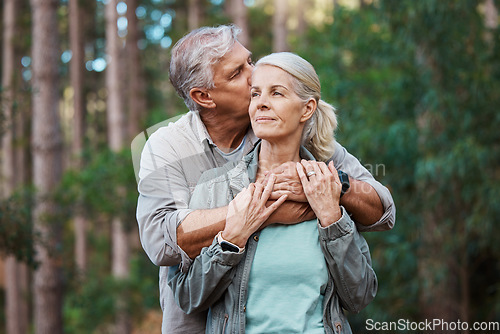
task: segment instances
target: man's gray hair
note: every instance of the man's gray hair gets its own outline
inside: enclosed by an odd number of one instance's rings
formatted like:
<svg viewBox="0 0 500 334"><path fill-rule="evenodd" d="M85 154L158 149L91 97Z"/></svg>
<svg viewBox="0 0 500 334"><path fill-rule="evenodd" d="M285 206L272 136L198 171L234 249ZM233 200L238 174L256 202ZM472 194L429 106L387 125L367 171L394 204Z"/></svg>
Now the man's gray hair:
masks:
<svg viewBox="0 0 500 334"><path fill-rule="evenodd" d="M171 83L190 110L199 110L200 106L191 99L189 91L193 88L197 88L210 89L214 88L213 76L214 74L212 68L226 53L228 53L237 41L237 37L242 30L233 24L214 27L202 27L192 31L179 40L172 49L169 74Z"/></svg>

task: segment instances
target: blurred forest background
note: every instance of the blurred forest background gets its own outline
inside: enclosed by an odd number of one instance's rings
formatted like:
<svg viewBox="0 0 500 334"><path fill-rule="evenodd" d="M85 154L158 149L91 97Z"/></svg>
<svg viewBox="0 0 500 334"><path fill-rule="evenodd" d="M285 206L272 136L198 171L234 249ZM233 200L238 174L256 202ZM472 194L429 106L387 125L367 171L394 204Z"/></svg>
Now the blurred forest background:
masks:
<svg viewBox="0 0 500 334"><path fill-rule="evenodd" d="M349 315L354 333L364 333L366 319L381 321L440 319L447 321L500 321L500 244L499 240L500 194L500 47L498 24L498 0L188 0L2 0L1 5L2 48L0 133L1 139L0 249L1 253L0 333L16 334L33 333L160 333L161 314L158 299L158 268L151 263L140 246L135 215L137 192L130 146L132 139L146 128L188 111L167 80L170 47L185 33L198 26L234 22L244 30L240 40L253 52L255 60L273 51L289 50L307 58L315 67L322 81L323 99L337 106L340 124L337 139L392 191L397 209L397 222L392 232L366 233L379 281L379 292L374 302L359 315Z"/></svg>

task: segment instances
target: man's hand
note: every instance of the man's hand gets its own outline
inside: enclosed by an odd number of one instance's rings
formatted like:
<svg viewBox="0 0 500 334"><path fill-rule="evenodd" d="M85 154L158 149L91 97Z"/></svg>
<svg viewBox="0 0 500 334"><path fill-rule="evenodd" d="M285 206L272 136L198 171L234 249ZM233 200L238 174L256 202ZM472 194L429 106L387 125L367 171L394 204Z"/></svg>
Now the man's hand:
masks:
<svg viewBox="0 0 500 334"><path fill-rule="evenodd" d="M301 202L289 201L287 200L275 211L271 215L267 220L262 226L261 229L269 225L277 223L283 224L287 224L291 225L314 219L316 217L313 211L307 202ZM273 202L274 201L268 201L268 205Z"/></svg>
<svg viewBox="0 0 500 334"><path fill-rule="evenodd" d="M281 204L285 202L287 196L283 195L276 201L270 205L266 205L273 188L275 178L272 174L265 183L256 182L249 185L248 188L245 188L229 203L225 227L222 233L223 238L241 247L244 247L250 235L257 231L270 216L274 212L278 209Z"/></svg>
<svg viewBox="0 0 500 334"><path fill-rule="evenodd" d="M287 162L273 169L267 173L266 178L272 173L276 176L275 184L270 199L274 200L278 199L281 195L287 194L287 201L266 222L264 226L280 222L281 214L285 218L284 222L292 224L315 218L314 214L308 205L306 197L299 177L296 168L296 163L292 162ZM350 190L341 198L340 203L351 215L354 221L366 226L372 225L380 219L384 213L384 208L379 196L376 191L372 186L365 182L354 179L350 177ZM291 201L298 202L306 205L301 207L296 203L290 206ZM306 206L309 211L307 216L296 218L300 215L306 214ZM293 214L298 214L294 218ZM289 209L289 212L284 212Z"/></svg>
<svg viewBox="0 0 500 334"><path fill-rule="evenodd" d="M271 170L266 176L267 179L268 175L273 174L276 176L276 180L274 186L270 199L275 200L279 198L283 195L287 195L288 201L303 202L307 202L307 199L304 193L302 185L295 166L295 162L286 162Z"/></svg>

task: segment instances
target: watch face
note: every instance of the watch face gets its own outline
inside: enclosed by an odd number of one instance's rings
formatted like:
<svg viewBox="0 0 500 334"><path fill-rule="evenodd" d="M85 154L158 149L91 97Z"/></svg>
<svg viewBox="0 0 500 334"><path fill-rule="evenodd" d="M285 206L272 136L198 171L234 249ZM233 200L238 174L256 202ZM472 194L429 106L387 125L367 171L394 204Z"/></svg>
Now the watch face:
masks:
<svg viewBox="0 0 500 334"><path fill-rule="evenodd" d="M239 251L238 247L226 241L222 241L220 244L222 249L225 251L235 252L238 253Z"/></svg>

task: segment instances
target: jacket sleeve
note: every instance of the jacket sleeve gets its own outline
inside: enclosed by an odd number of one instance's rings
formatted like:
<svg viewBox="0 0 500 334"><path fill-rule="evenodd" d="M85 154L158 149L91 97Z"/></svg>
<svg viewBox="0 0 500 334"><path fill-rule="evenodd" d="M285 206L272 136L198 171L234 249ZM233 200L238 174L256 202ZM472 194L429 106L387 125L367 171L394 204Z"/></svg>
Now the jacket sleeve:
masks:
<svg viewBox="0 0 500 334"><path fill-rule="evenodd" d="M347 173L350 177L370 184L378 194L384 208L384 213L378 221L371 225L367 226L360 224L356 224L359 231L382 231L392 229L395 223L396 210L394 202L390 191L373 177L369 170L362 165L358 159L351 154L342 146L336 142L335 152L331 159L334 163L335 168L342 170ZM375 173L379 173L378 168L375 168Z"/></svg>
<svg viewBox="0 0 500 334"><path fill-rule="evenodd" d="M212 245L203 249L200 254L194 259L190 267L182 270L177 266L169 268L168 283L172 290L176 302L183 311L189 314L196 311L202 311L207 309L222 296L232 281L234 276L235 270L233 270L243 258L247 252L239 254L222 250L215 237Z"/></svg>
<svg viewBox="0 0 500 334"><path fill-rule="evenodd" d="M139 194L136 215L141 243L150 260L157 266L170 266L178 264L182 261L189 262L189 257L177 244L177 227L192 210L188 208L188 202L190 197L189 186L184 175L182 161L169 143L155 132L146 143L141 156L138 188Z"/></svg>
<svg viewBox="0 0 500 334"><path fill-rule="evenodd" d="M320 242L330 273L334 281L336 292L340 298L342 307L350 312L358 313L372 301L376 295L378 284L376 275L371 265L371 258L368 245L366 241L357 230L353 222L342 206L342 217L336 222L325 228L318 223Z"/></svg>

